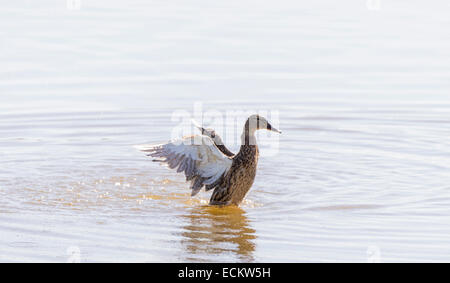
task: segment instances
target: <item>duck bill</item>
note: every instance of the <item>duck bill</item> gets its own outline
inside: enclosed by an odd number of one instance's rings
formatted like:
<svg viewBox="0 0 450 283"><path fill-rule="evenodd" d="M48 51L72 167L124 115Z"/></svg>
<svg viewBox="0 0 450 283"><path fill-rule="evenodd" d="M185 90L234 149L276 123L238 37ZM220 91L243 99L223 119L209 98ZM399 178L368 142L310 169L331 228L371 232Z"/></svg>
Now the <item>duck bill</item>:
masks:
<svg viewBox="0 0 450 283"><path fill-rule="evenodd" d="M282 132L279 130L273 127L272 126L270 130L277 133L281 134Z"/></svg>

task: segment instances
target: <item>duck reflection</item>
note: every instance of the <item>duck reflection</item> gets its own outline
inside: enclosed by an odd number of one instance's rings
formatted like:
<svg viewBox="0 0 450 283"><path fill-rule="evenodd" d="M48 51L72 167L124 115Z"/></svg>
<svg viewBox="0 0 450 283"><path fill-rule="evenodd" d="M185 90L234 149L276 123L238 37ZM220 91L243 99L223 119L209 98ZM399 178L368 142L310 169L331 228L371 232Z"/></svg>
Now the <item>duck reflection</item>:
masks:
<svg viewBox="0 0 450 283"><path fill-rule="evenodd" d="M213 254L222 255L217 261L233 261L237 258L241 261L253 261L253 255L255 248L254 239L256 239L255 230L251 228L244 211L238 207L230 206L228 207L204 206L202 207L197 207L191 210L191 214L183 216L189 220L187 225L183 227L184 232L180 233L184 238L181 243L186 250L187 257L186 260L193 260L198 261L204 258L209 258Z"/></svg>

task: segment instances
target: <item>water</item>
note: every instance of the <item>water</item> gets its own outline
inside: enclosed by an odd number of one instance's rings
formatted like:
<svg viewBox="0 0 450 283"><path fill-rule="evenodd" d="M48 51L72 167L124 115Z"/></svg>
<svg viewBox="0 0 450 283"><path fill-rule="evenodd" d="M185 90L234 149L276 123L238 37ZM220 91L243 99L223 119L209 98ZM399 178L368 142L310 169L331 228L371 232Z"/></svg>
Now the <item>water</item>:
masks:
<svg viewBox="0 0 450 283"><path fill-rule="evenodd" d="M450 261L450 99L450 29L448 1L382 1L379 10L373 1L348 1L344 4L326 0L300 4L295 1L229 1L222 3L203 1L81 1L81 9L68 9L65 1L5 1L0 12L0 98L0 261L13 262L34 261L53 262L144 261L148 262L211 261L237 262ZM241 207L217 208L207 206L209 192L192 198L183 177L152 162L132 147L137 144L167 141L177 123L171 118L175 111L194 112L195 102L201 102L204 111L255 110L278 110L282 136L260 137L262 155L254 186ZM267 154L275 143L275 154Z"/></svg>

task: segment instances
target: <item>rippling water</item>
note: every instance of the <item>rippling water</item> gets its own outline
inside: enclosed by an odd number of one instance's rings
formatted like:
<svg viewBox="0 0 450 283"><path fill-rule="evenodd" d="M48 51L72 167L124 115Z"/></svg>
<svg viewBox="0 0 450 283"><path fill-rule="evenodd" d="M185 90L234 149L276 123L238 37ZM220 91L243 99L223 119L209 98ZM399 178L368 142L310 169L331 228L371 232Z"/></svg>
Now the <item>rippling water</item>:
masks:
<svg viewBox="0 0 450 283"><path fill-rule="evenodd" d="M350 1L345 4L322 0L300 5L295 1L228 1L224 3L203 1L81 1L81 9L67 9L65 1L5 2L1 12L0 86L0 261L223 261L227 262L418 261L450 261L450 54L449 1L420 2L416 1L381 1L381 6L368 8L366 1ZM278 111L281 136L260 136L262 156L254 185L241 207L216 208L208 206L209 192L192 198L183 177L152 162L136 150L132 145L167 141L177 123L172 119L174 111L194 112L195 102L201 102L204 111Z"/></svg>

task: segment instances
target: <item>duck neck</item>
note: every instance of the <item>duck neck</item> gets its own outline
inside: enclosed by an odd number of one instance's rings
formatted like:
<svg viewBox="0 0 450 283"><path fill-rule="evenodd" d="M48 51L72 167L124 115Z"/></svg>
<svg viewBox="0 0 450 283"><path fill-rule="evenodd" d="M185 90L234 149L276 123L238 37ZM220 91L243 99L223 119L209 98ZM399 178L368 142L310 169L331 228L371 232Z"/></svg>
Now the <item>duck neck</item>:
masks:
<svg viewBox="0 0 450 283"><path fill-rule="evenodd" d="M258 147L256 142L255 131L255 130L250 129L246 126L244 129L244 131L241 136L241 145L239 153L237 154L237 158L243 160L247 164L256 164L256 163L258 159L259 152Z"/></svg>
<svg viewBox="0 0 450 283"><path fill-rule="evenodd" d="M249 125L248 120L246 124L245 124L243 132L241 136L241 146L245 146L256 147L257 145L256 141L255 132L256 131L254 128L250 128Z"/></svg>

